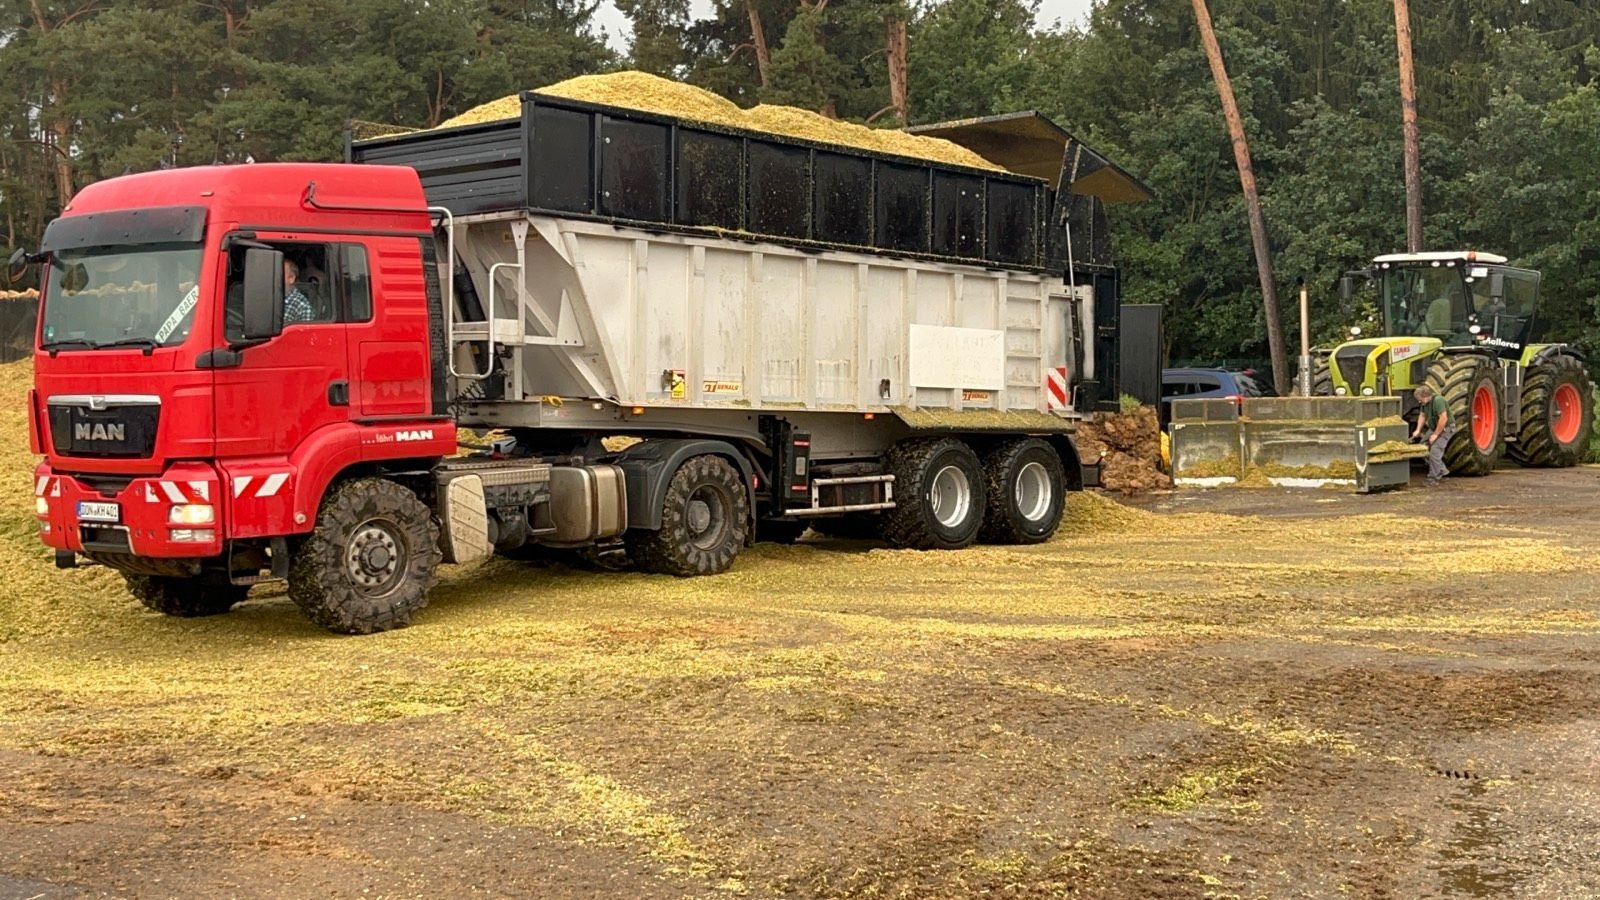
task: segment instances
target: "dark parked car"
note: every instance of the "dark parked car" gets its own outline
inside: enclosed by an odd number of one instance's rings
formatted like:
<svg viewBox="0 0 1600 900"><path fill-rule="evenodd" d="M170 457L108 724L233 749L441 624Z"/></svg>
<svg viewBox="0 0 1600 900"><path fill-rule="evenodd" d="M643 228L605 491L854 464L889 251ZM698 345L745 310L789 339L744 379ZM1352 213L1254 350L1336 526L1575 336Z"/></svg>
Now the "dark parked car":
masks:
<svg viewBox="0 0 1600 900"><path fill-rule="evenodd" d="M1162 381L1161 419L1163 426L1170 420L1171 401L1175 399L1231 399L1242 406L1244 399L1276 395L1269 383L1254 377L1254 373L1214 368L1170 368L1163 370Z"/></svg>

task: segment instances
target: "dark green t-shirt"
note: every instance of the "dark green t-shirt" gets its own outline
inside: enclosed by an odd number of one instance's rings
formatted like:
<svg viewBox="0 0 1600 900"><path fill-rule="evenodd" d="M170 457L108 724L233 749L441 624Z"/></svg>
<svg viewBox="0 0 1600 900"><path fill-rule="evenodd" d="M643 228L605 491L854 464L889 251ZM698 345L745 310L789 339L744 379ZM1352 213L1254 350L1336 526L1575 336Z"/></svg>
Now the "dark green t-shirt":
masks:
<svg viewBox="0 0 1600 900"><path fill-rule="evenodd" d="M1441 417L1448 425L1449 419L1448 405L1442 397L1436 394L1422 407L1422 420L1425 427L1430 431L1438 427Z"/></svg>

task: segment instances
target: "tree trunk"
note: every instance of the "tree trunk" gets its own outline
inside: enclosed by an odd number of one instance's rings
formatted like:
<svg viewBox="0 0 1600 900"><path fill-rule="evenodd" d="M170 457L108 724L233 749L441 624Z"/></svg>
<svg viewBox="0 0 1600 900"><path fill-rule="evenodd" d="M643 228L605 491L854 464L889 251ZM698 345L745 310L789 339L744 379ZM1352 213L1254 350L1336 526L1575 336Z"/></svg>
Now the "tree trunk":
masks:
<svg viewBox="0 0 1600 900"><path fill-rule="evenodd" d="M1418 111L1415 90L1413 59L1413 47L1408 4L1408 0L1394 0L1403 127L1404 169L1406 200L1407 250L1411 253L1421 252L1424 245L1419 144Z"/></svg>
<svg viewBox="0 0 1600 900"><path fill-rule="evenodd" d="M769 75L770 55L761 17L755 0L747 0L746 7L751 27L752 39L757 61L760 83L763 88L769 87Z"/></svg>
<svg viewBox="0 0 1600 900"><path fill-rule="evenodd" d="M1232 143L1246 205L1264 308L1275 390L1280 395L1287 395L1289 387L1286 355L1281 331L1280 316L1265 225L1246 136L1242 121L1205 0L1192 0L1203 43L1221 100Z"/></svg>
<svg viewBox="0 0 1600 900"><path fill-rule="evenodd" d="M75 192L71 162L71 125L65 116L57 115L48 125L47 142L54 155L55 179L59 209L65 210ZM65 102L66 85L59 81L52 84L51 104L58 107Z"/></svg>
<svg viewBox="0 0 1600 900"><path fill-rule="evenodd" d="M887 60L891 105L903 124L909 124L908 78L907 62L908 52L907 24L905 18L897 12L886 18L887 38Z"/></svg>

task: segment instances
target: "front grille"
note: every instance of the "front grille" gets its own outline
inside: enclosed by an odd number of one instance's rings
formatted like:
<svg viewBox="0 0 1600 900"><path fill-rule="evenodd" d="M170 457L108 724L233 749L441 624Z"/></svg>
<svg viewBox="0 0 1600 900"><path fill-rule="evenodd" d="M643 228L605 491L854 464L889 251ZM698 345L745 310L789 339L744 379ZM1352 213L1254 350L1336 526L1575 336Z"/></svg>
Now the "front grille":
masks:
<svg viewBox="0 0 1600 900"><path fill-rule="evenodd" d="M55 453L62 456L104 458L150 458L154 452L160 416L160 405L146 403L118 405L107 403L103 409L94 409L86 404L53 401L49 405L49 425L51 441Z"/></svg>
<svg viewBox="0 0 1600 900"><path fill-rule="evenodd" d="M1358 393L1363 384L1367 369L1367 363L1370 352L1369 348L1363 347L1356 347L1343 349L1337 353L1335 361L1343 379L1352 393Z"/></svg>

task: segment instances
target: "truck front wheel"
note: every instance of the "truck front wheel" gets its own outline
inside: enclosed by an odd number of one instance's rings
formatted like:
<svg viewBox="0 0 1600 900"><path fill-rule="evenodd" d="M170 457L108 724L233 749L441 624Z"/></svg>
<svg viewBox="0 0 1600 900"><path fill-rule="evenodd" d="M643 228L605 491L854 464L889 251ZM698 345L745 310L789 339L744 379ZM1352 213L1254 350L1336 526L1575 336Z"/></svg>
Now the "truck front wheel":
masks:
<svg viewBox="0 0 1600 900"><path fill-rule="evenodd" d="M174 577L125 574L124 578L130 593L146 607L164 615L187 618L219 615L227 612L246 598L249 588L232 584L223 575L205 575L194 577Z"/></svg>
<svg viewBox="0 0 1600 900"><path fill-rule="evenodd" d="M407 488L386 479L366 478L344 482L324 499L314 530L294 553L289 576L289 597L318 625L337 633L368 634L405 626L426 603L441 556L438 546L438 529L428 508Z"/></svg>
<svg viewBox="0 0 1600 900"><path fill-rule="evenodd" d="M683 577L717 574L728 570L745 542L749 527L749 498L739 471L724 458L705 454L687 459L672 476L663 504L660 530L630 532L627 538L628 553L644 570Z"/></svg>

